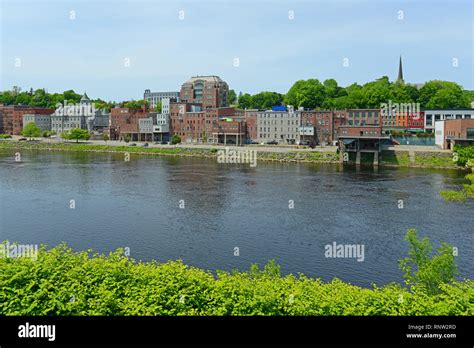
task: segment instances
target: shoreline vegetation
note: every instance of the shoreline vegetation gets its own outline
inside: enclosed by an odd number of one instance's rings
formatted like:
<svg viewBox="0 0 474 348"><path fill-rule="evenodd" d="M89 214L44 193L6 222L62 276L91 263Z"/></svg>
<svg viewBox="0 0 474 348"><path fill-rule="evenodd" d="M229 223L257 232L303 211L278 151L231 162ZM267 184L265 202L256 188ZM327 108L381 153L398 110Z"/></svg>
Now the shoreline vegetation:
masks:
<svg viewBox="0 0 474 348"><path fill-rule="evenodd" d="M153 147L147 148L136 146L99 145L95 144L79 143L41 143L9 141L0 141L0 149L13 150L69 151L82 152L125 153L144 155L175 156L184 157L217 158L217 151L221 149L225 149L225 146L217 148L199 148L187 147L184 144L179 147L165 148L157 148ZM454 161L451 153L433 152L426 152L394 151L382 151L379 167L403 167L465 170L465 168L457 165ZM258 147L249 146L240 148L245 151L252 150L257 151L257 160L262 161L285 162L317 163L340 164L338 152L318 151L293 151L283 152L259 151ZM372 166L372 158L362 153L361 164L364 166ZM355 154L350 153L348 164L355 164Z"/></svg>
<svg viewBox="0 0 474 348"><path fill-rule="evenodd" d="M136 315L219 315L255 315L259 316L294 315L333 316L337 315L384 316L454 315L459 316L474 316L474 282L470 279L456 281L457 268L454 260L453 247L444 243L434 255L428 238L417 238L416 230L410 229L405 238L409 245L408 257L398 262L405 277L405 285L393 283L380 287L374 284L371 289L356 286L336 278L329 282L299 274L282 276L278 265L273 260L261 269L254 263L248 271L220 271L212 272L186 265L182 261L152 262L139 262L125 255L124 249L119 249L106 255L95 253L91 250L76 252L63 243L49 250L43 244L39 249L35 258L18 257L12 258L0 257L0 315L108 315L113 316Z"/></svg>

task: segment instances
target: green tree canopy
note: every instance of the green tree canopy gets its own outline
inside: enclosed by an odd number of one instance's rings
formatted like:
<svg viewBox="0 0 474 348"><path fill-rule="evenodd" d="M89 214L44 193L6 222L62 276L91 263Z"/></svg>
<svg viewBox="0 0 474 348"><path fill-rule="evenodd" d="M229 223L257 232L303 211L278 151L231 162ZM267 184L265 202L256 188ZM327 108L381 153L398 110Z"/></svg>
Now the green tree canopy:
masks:
<svg viewBox="0 0 474 348"><path fill-rule="evenodd" d="M285 97L285 101L287 105L291 105L295 107L301 107L308 108L312 109L321 107L326 97L326 91L325 87L319 80L315 79L311 79L307 80L300 80L294 83L288 92Z"/></svg>
<svg viewBox="0 0 474 348"><path fill-rule="evenodd" d="M76 140L77 143L80 140L86 140L90 139L90 135L88 131L84 129L77 128L73 128L75 129L72 129L68 132L69 134L67 139Z"/></svg>
<svg viewBox="0 0 474 348"><path fill-rule="evenodd" d="M408 257L400 261L399 265L405 276L407 285L422 287L429 294L435 294L441 291L440 285L453 282L457 273L457 267L454 258L453 246L444 243L439 247L436 254L431 257L432 250L433 248L428 238L418 239L416 229L410 229L407 233L405 239L409 244L409 250Z"/></svg>
<svg viewBox="0 0 474 348"><path fill-rule="evenodd" d="M232 89L230 89L228 95L228 99L229 105L234 105L237 101L237 97L236 92Z"/></svg>
<svg viewBox="0 0 474 348"><path fill-rule="evenodd" d="M22 135L29 138L38 137L41 135L41 131L38 127L34 122L31 122L27 124L22 131Z"/></svg>

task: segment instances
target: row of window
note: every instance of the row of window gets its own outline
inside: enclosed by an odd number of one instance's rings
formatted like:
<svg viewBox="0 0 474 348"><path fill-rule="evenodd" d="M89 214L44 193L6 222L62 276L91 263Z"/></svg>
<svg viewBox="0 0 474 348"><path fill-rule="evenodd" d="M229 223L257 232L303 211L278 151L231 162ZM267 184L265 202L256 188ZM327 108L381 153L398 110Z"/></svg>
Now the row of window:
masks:
<svg viewBox="0 0 474 348"><path fill-rule="evenodd" d="M269 126L267 131L267 127L260 127L260 132L265 132L270 131L270 127ZM291 128L293 129L287 128L287 131L296 131L295 127ZM278 131L278 128L276 127L274 127L274 131ZM282 128L281 126L280 131L283 131L283 127Z"/></svg>
<svg viewBox="0 0 474 348"><path fill-rule="evenodd" d="M356 121L349 120L348 123L348 125L353 126L351 125L359 126L363 126L367 125L366 121L365 120L361 121L356 120ZM376 120L374 124L377 125L378 125L378 120Z"/></svg>
<svg viewBox="0 0 474 348"><path fill-rule="evenodd" d="M287 123L289 125L298 125L298 120L288 120ZM277 120L268 120L268 125L273 125L277 124ZM260 125L267 125L267 121L265 120L257 122ZM283 120L280 120L280 125L284 124L283 123Z"/></svg>
<svg viewBox="0 0 474 348"><path fill-rule="evenodd" d="M378 111L358 111L354 112L350 111L349 113L349 117L353 117L353 115L356 117L358 117L363 116L361 117L367 116L378 117Z"/></svg>
<svg viewBox="0 0 474 348"><path fill-rule="evenodd" d="M80 124L72 123L63 123L65 124L57 123L59 124L53 123L52 126L52 128L58 128L56 129L65 128L71 128L69 129L76 128L81 128L81 126Z"/></svg>
<svg viewBox="0 0 474 348"><path fill-rule="evenodd" d="M295 138L299 136L298 135L292 134L287 134L289 135L284 134L280 134L280 138L283 139L292 140L297 139ZM277 134L274 134L273 137L269 134L268 134L265 133L260 135L261 138L270 139L278 139Z"/></svg>

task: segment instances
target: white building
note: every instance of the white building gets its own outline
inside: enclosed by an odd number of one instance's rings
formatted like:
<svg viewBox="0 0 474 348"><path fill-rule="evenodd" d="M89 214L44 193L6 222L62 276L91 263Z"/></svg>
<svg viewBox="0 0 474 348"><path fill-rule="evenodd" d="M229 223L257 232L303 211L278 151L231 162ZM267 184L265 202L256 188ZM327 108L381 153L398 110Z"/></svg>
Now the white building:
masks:
<svg viewBox="0 0 474 348"><path fill-rule="evenodd" d="M452 119L474 119L474 109L470 109L466 108L467 109L429 109L425 110L425 117L424 124L425 130L435 130L435 123L438 121L442 121Z"/></svg>
<svg viewBox="0 0 474 348"><path fill-rule="evenodd" d="M148 102L151 109L154 109L155 107L159 102L163 103L163 100L166 99L170 100L171 99L174 101L179 101L180 93L176 91L177 92L151 92L151 90L150 89L146 89L144 93L144 100Z"/></svg>
<svg viewBox="0 0 474 348"><path fill-rule="evenodd" d="M299 127L301 118L301 111L276 111L268 110L266 111L261 111L257 112L257 138L259 142L263 142L276 141L281 144L299 144L300 140L300 131Z"/></svg>
<svg viewBox="0 0 474 348"><path fill-rule="evenodd" d="M60 105L51 116L51 127L50 129L58 134L69 131L75 128L86 129L91 133L95 131L98 132L103 132L109 125L109 120L110 114L102 110L96 110L94 105L91 102L86 93L82 97L79 104L71 105L66 104L64 105Z"/></svg>
<svg viewBox="0 0 474 348"><path fill-rule="evenodd" d="M443 148L444 142L444 125L445 121L444 120L442 121L436 121L435 124L435 145L439 147L439 148Z"/></svg>

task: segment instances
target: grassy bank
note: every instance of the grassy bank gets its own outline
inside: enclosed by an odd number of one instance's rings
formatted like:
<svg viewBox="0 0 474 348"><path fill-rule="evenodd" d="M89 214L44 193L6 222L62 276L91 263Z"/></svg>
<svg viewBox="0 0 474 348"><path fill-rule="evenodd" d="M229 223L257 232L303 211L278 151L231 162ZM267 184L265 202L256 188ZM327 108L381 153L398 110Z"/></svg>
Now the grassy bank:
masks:
<svg viewBox="0 0 474 348"><path fill-rule="evenodd" d="M187 147L177 147L147 148L136 146L119 146L99 145L79 143L52 143L16 142L11 141L7 142L0 142L0 149L27 150L64 151L95 152L107 152L130 153L148 155L177 156L187 156L213 158L217 158L217 148L207 149ZM327 152L290 152L286 153L270 152L261 152L256 148L241 148L244 150L256 150L258 160L269 161L305 162L326 163L338 163L338 154Z"/></svg>
<svg viewBox="0 0 474 348"><path fill-rule="evenodd" d="M151 148L124 146L119 146L99 145L79 143L42 143L6 141L0 142L0 149L21 150L71 151L90 152L106 152L131 153L149 155L171 156L216 158L218 149L207 149L187 147ZM417 152L411 157L408 151L382 151L379 166L421 167L430 168L445 168L452 169L461 168L452 161L452 155L449 153L427 152ZM257 151L257 159L263 161L297 162L318 163L339 163L339 154L334 152L320 152L316 151L306 152L288 152L284 153L276 152L268 152L258 151L258 147L244 148ZM371 165L373 160L373 154L362 154L361 161L363 165ZM348 161L351 165L355 163L355 153L351 153Z"/></svg>
<svg viewBox="0 0 474 348"><path fill-rule="evenodd" d="M368 289L352 285L336 279L328 283L301 275L281 276L278 265L270 261L262 270L254 265L248 272L227 272L219 271L215 274L198 268L186 266L181 261L172 261L162 264L154 262L140 263L124 256L123 250L118 250L106 256L85 252L75 252L63 245L50 249L40 248L36 261L30 258L0 258L0 315L312 315L323 316L328 315L474 315L474 283L470 280L440 285L440 292L432 296L421 288L413 287L409 289L396 284Z"/></svg>

